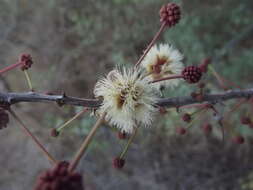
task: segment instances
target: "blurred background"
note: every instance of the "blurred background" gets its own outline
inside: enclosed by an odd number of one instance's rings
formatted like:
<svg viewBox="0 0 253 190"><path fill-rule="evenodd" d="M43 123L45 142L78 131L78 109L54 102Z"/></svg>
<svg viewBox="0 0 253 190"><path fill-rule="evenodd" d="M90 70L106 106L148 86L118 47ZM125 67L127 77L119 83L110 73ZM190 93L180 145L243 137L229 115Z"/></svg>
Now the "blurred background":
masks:
<svg viewBox="0 0 253 190"><path fill-rule="evenodd" d="M29 71L36 91L41 92L65 93L71 96L92 98L94 85L98 79L110 71L115 65L132 64L136 61L153 36L160 26L158 13L161 5L169 2L164 0L47 0L0 0L0 66L3 68L17 61L19 54L26 52L32 54L35 63ZM238 111L233 113L226 123L229 129L223 143L221 137L221 131L212 115L208 115L194 124L185 136L181 136L175 133L175 127L186 125L180 120L181 114L176 113L174 109L168 110L167 114L159 116L153 127L140 131L134 143L127 154L125 169L118 171L112 167L112 159L120 153L125 144L122 140L117 139L117 131L109 126L103 126L98 133L88 152L78 169L83 174L86 190L215 190L244 190L253 189L253 170L252 130L240 124L240 114L245 112L252 113L249 105L242 105ZM183 16L177 27L167 30L159 40L163 43L170 43L180 50L185 56L185 65L196 64L206 57L211 57L214 61L214 66L223 77L238 84L243 88L251 87L253 78L252 72L253 68L253 25L252 21L253 5L253 0L180 0L172 2L177 2L182 6ZM68 106L60 107L54 104L33 104L23 103L15 106L16 112L21 116L27 125L57 159L62 160L70 160L95 121L87 114L77 120L57 138L50 137L50 129L59 125L78 112L81 108ZM31 141L22 132L15 121L11 120L9 127L0 131L0 148L1 152L0 161L0 190L25 190L32 189L36 178L41 171L50 167L49 163ZM5 92L23 92L28 90L24 75L19 68L0 76L0 91ZM166 97L180 96L189 94L198 88L183 84L175 90L165 92ZM210 75L204 79L207 85L208 91L215 92L220 91L216 79ZM209 121L214 127L213 134L206 136L200 128L204 121ZM246 138L246 143L242 145L231 143L230 136L241 134ZM227 101L228 109L218 105L217 109L222 113L227 113L230 105L234 105L237 101Z"/></svg>

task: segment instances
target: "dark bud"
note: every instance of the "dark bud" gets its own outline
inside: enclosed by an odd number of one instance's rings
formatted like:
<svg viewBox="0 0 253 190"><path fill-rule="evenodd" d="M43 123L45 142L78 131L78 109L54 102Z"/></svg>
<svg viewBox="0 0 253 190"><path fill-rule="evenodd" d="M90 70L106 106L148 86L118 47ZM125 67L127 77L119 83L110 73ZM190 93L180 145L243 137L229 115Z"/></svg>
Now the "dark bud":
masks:
<svg viewBox="0 0 253 190"><path fill-rule="evenodd" d="M182 119L183 121L188 123L191 122L192 118L190 114L186 113L182 116Z"/></svg>
<svg viewBox="0 0 253 190"><path fill-rule="evenodd" d="M118 132L118 138L123 140L124 139L128 138L127 137L127 133L123 131L124 132Z"/></svg>
<svg viewBox="0 0 253 190"><path fill-rule="evenodd" d="M125 164L125 160L121 158L117 157L118 158L114 158L113 161L113 167L117 169L122 169L123 168Z"/></svg>
<svg viewBox="0 0 253 190"><path fill-rule="evenodd" d="M160 20L162 23L166 23L166 25L170 27L176 25L179 21L181 17L181 12L180 8L177 4L173 3L168 3L167 5L163 5L161 8L159 14L160 12Z"/></svg>
<svg viewBox="0 0 253 190"><path fill-rule="evenodd" d="M252 122L250 118L248 117L242 117L241 119L241 123L245 125L250 125Z"/></svg>
<svg viewBox="0 0 253 190"><path fill-rule="evenodd" d="M233 136L232 140L234 143L239 144L243 144L245 141L244 137L243 137L239 135L234 137Z"/></svg>
<svg viewBox="0 0 253 190"><path fill-rule="evenodd" d="M167 113L167 112L166 108L162 107L159 107L159 113L163 115Z"/></svg>
<svg viewBox="0 0 253 190"><path fill-rule="evenodd" d="M188 66L187 68L186 66L182 72L183 78L186 82L191 83L195 83L199 82L202 76L202 72L200 68L196 66Z"/></svg>
<svg viewBox="0 0 253 190"><path fill-rule="evenodd" d="M186 134L186 129L182 127L178 127L176 130L176 131L179 135L183 135Z"/></svg>
<svg viewBox="0 0 253 190"><path fill-rule="evenodd" d="M204 58L202 62L199 66L199 67L203 73L206 73L208 69L208 66L211 62L211 58L205 58L205 60Z"/></svg>
<svg viewBox="0 0 253 190"><path fill-rule="evenodd" d="M204 96L201 94L199 94L194 98L198 101L203 101Z"/></svg>
<svg viewBox="0 0 253 190"><path fill-rule="evenodd" d="M210 134L212 131L212 125L208 123L205 123L202 127L203 132L206 134Z"/></svg>
<svg viewBox="0 0 253 190"><path fill-rule="evenodd" d="M205 83L202 82L198 84L198 87L202 89L205 87Z"/></svg>
<svg viewBox="0 0 253 190"><path fill-rule="evenodd" d="M18 62L21 63L22 63L21 70L25 71L23 70L28 70L31 66L33 63L33 62L32 58L30 54L21 54L19 59Z"/></svg>
<svg viewBox="0 0 253 190"><path fill-rule="evenodd" d="M191 95L192 99L193 97L195 100L198 95L198 93L194 92L192 92Z"/></svg>
<svg viewBox="0 0 253 190"><path fill-rule="evenodd" d="M58 133L60 132L56 130L58 129L53 128L55 129L51 129L51 136L54 137L58 137L60 133Z"/></svg>
<svg viewBox="0 0 253 190"><path fill-rule="evenodd" d="M82 176L78 173L74 172L70 172L68 171L69 163L64 161L61 161L54 166L53 169L50 169L42 173L37 179L37 181L34 190L84 190L83 184L82 181Z"/></svg>
<svg viewBox="0 0 253 190"><path fill-rule="evenodd" d="M4 109L0 108L0 129L6 128L8 123L9 123L9 115L8 114Z"/></svg>

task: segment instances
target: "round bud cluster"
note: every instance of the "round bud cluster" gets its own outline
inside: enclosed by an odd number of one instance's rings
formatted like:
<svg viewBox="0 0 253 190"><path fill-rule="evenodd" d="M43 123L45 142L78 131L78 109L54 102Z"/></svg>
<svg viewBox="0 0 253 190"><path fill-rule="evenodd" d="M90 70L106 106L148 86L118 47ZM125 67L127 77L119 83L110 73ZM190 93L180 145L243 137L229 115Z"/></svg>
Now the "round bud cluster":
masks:
<svg viewBox="0 0 253 190"><path fill-rule="evenodd" d="M183 79L189 83L196 83L200 81L198 80L200 80L202 76L202 72L200 68L196 66L187 66L189 67L185 67L183 71L182 70Z"/></svg>
<svg viewBox="0 0 253 190"><path fill-rule="evenodd" d="M182 116L182 120L187 123L191 122L192 118L190 114L186 113Z"/></svg>
<svg viewBox="0 0 253 190"><path fill-rule="evenodd" d="M187 133L185 132L187 132L185 128L181 127L178 127L176 130L176 131L179 135L183 135Z"/></svg>
<svg viewBox="0 0 253 190"><path fill-rule="evenodd" d="M123 168L125 164L125 160L121 158L117 157L118 158L114 158L113 161L113 167L117 169L122 169Z"/></svg>
<svg viewBox="0 0 253 190"><path fill-rule="evenodd" d="M52 169L50 169L40 175L35 186L34 190L84 190L82 181L82 177L79 173L71 172L68 171L69 163L65 161L60 161L62 162L57 163L55 167Z"/></svg>
<svg viewBox="0 0 253 190"><path fill-rule="evenodd" d="M8 123L9 123L9 117L7 113L4 109L0 108L0 129L6 128Z"/></svg>
<svg viewBox="0 0 253 190"><path fill-rule="evenodd" d="M18 62L21 63L22 63L21 70L25 71L23 70L28 70L31 66L33 63L33 62L32 58L30 54L21 54L21 55Z"/></svg>
<svg viewBox="0 0 253 190"><path fill-rule="evenodd" d="M173 3L168 3L167 5L163 5L160 10L160 21L164 23L168 26L170 27L176 25L179 21L181 17L181 13L180 8L177 4Z"/></svg>

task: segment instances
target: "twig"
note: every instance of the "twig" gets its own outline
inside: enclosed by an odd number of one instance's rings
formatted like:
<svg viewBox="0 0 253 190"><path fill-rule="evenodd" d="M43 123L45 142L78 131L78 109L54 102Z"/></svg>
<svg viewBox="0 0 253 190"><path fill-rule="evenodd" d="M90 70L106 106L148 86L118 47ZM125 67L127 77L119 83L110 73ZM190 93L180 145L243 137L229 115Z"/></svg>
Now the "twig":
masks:
<svg viewBox="0 0 253 190"><path fill-rule="evenodd" d="M19 123L21 128L23 129L27 136L29 136L39 148L48 159L50 161L55 164L56 163L58 162L49 154L49 153L45 148L39 141L31 132L25 125L22 121L16 114L15 112L10 109L8 110L15 120Z"/></svg>
<svg viewBox="0 0 253 190"><path fill-rule="evenodd" d="M61 105L67 104L65 105L81 106L89 108L97 108L101 105L102 101L97 99L85 99L63 95L47 95L34 92L26 92L24 93L0 93L0 105L12 105L17 103L26 102L55 102ZM156 104L158 106L171 108L169 107L178 107L191 104L197 103L208 102L214 104L218 102L222 102L228 100L233 99L248 98L253 97L253 88L248 89L240 90L239 89L235 90L230 90L222 93L212 94L207 94L203 95L202 101L198 101L190 96L184 96L169 98L162 98L158 100Z"/></svg>
<svg viewBox="0 0 253 190"><path fill-rule="evenodd" d="M89 145L97 130L101 125L103 123L106 113L103 113L99 119L97 121L86 138L85 139L81 146L79 150L76 154L69 168L69 171L73 171L77 166L80 160L88 147L88 145Z"/></svg>

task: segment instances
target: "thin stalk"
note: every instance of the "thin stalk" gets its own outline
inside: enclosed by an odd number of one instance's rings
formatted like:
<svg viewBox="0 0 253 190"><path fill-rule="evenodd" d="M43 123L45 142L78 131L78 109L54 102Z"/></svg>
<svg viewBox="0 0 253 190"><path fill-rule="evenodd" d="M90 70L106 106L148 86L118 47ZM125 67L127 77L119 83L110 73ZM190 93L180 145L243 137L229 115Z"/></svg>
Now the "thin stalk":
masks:
<svg viewBox="0 0 253 190"><path fill-rule="evenodd" d="M25 69L24 72L28 85L30 90L33 91L33 88L31 80L29 75L27 71Z"/></svg>
<svg viewBox="0 0 253 190"><path fill-rule="evenodd" d="M94 136L96 132L103 122L105 117L106 113L103 113L102 115L97 121L93 127L88 135L83 142L80 148L76 154L71 164L70 165L69 170L70 172L74 170L77 166L85 152Z"/></svg>
<svg viewBox="0 0 253 190"><path fill-rule="evenodd" d="M137 133L138 129L139 128L135 127L134 130L133 134L132 134L127 143L127 144L124 149L120 155L120 157L118 158L122 159L124 157L128 150L130 145L133 141Z"/></svg>
<svg viewBox="0 0 253 190"><path fill-rule="evenodd" d="M8 110L15 120L19 123L23 130L26 134L26 135L32 139L37 146L48 159L50 161L54 164L58 163L57 162L50 154L45 148L39 141L31 132L25 125L22 121L16 114L13 110L10 109Z"/></svg>
<svg viewBox="0 0 253 190"><path fill-rule="evenodd" d="M23 64L22 62L19 62L17 63L6 67L1 70L0 69L0 74L2 74L17 67Z"/></svg>
<svg viewBox="0 0 253 190"><path fill-rule="evenodd" d="M196 115L194 118L191 122L186 128L189 129L193 126L193 124L197 123L195 122L201 119L200 118L203 116L204 112L205 114L207 110L206 109L202 109L199 113L198 111L199 116L197 119Z"/></svg>
<svg viewBox="0 0 253 190"><path fill-rule="evenodd" d="M175 75L167 77L166 77L154 80L149 83L154 83L162 81L174 79L183 78L183 75Z"/></svg>
<svg viewBox="0 0 253 190"><path fill-rule="evenodd" d="M76 115L62 125L57 128L56 131L59 132L65 128L67 126L73 121L79 117L80 116L87 111L88 111L88 108L86 108L84 109L76 114Z"/></svg>
<svg viewBox="0 0 253 190"><path fill-rule="evenodd" d="M233 87L235 87L241 89L242 89L242 88L233 82L232 82L228 80L223 77L222 77L215 71L214 66L213 68L210 64L208 67L213 75L214 75L223 89L226 90L228 89L228 86L224 84L226 83Z"/></svg>
<svg viewBox="0 0 253 190"><path fill-rule="evenodd" d="M143 54L136 63L135 66L137 67L142 61L150 50L161 34L165 28L166 27L166 23L164 22L161 26L160 28L150 43L146 49Z"/></svg>

